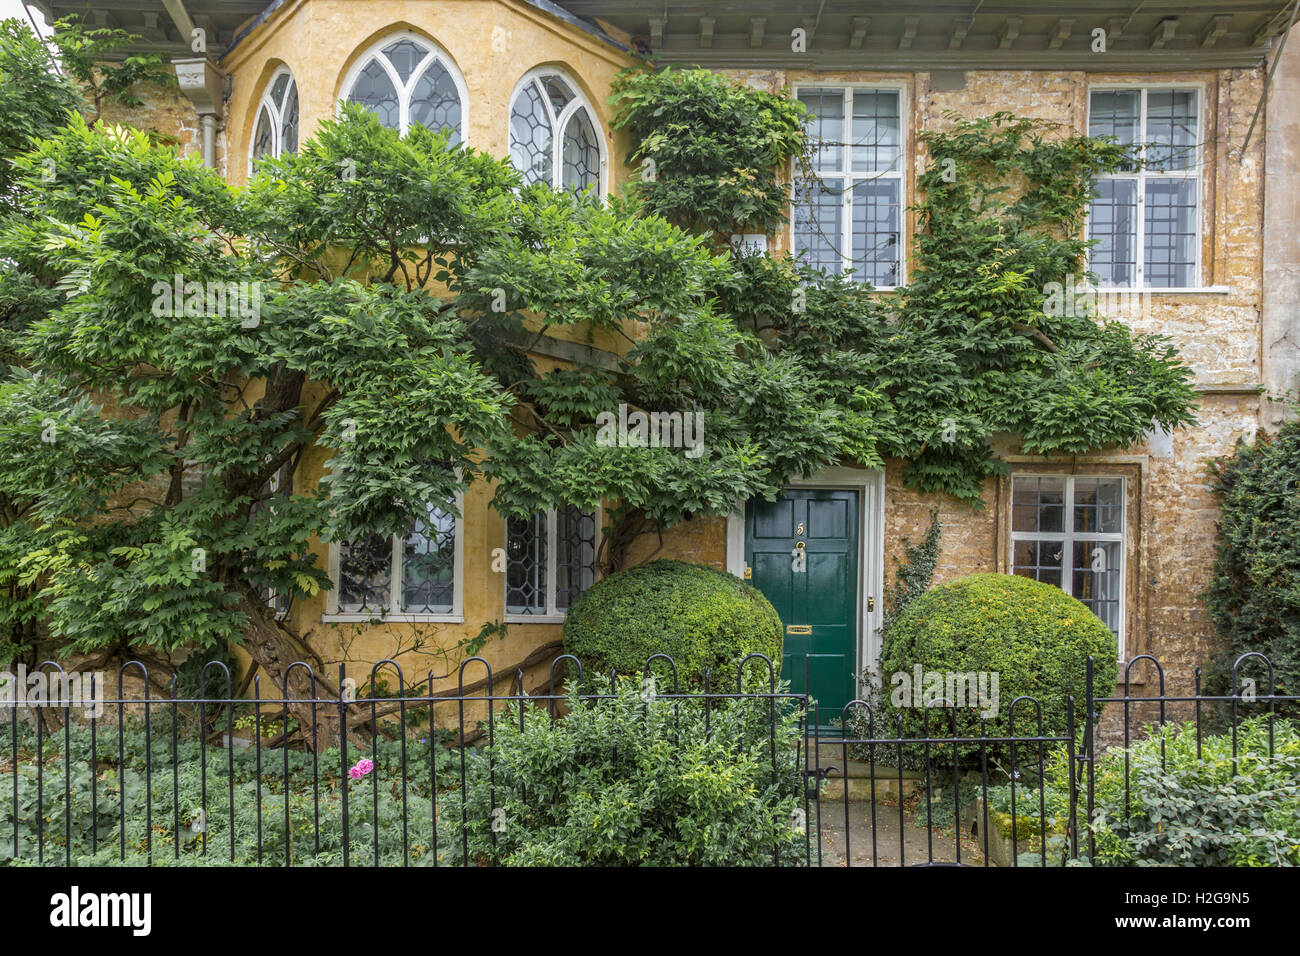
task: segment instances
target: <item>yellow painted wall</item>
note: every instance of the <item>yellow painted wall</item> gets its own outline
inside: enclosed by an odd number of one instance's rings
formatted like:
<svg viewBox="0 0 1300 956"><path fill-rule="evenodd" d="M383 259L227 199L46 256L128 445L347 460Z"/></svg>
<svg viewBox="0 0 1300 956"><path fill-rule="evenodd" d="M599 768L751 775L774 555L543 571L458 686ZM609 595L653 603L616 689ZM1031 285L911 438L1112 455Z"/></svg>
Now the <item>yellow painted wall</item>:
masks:
<svg viewBox="0 0 1300 956"><path fill-rule="evenodd" d="M251 143L259 103L274 72L288 65L298 86L301 142L309 138L320 122L335 115L349 69L378 41L404 29L421 35L441 48L459 71L468 90L466 145L505 158L509 153L509 106L521 77L538 67L557 66L575 83L591 108L603 139L606 186L614 193L623 185L626 137L611 132L612 110L606 101L612 77L635 61L604 42L524 4L500 0L292 0L246 38L220 65L233 78L225 115L226 173L231 184L244 184L248 178ZM458 532L463 536L463 622L355 624L326 621L327 594L294 604L292 616L296 628L328 663L332 679L339 660L347 660L349 675L364 683L373 663L423 642L426 648L448 648L477 633L485 622L504 620L504 574L492 571L492 551L505 545L505 521L488 506L494 489L483 481L468 488ZM538 646L561 638L561 624L510 624L505 640L493 639L481 652L497 670L521 660ZM455 687L457 659L430 653L401 653L400 662L407 679L422 680L432 668L438 688ZM312 487L322 475L331 451L315 447L305 458L295 479L295 488ZM606 333L590 336L590 344L604 349L619 349L617 337ZM587 342L585 329L551 329L552 336ZM318 541L315 550L322 567L328 566L329 546ZM467 684L486 675L477 663L464 672ZM312 408L323 392L311 386L303 399ZM530 688L545 675L545 669L535 669L525 682ZM397 683L390 669L385 676L392 689ZM537 357L539 369L556 363Z"/></svg>

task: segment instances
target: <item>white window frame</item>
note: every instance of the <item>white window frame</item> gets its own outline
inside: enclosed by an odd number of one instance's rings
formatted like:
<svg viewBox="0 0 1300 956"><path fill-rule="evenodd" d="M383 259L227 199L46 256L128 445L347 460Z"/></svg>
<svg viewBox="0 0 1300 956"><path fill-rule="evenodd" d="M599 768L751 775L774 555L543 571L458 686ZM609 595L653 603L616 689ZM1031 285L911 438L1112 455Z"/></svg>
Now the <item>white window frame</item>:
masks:
<svg viewBox="0 0 1300 956"><path fill-rule="evenodd" d="M1084 129L1086 134L1090 131L1092 98L1093 92L1134 91L1140 93L1138 157L1144 157L1147 132L1147 101L1149 91L1182 90L1195 92L1197 97L1195 141L1196 145L1195 161L1186 170L1155 171L1142 168L1129 172L1118 172L1099 175L1097 180L1137 180L1136 238L1137 260L1135 272L1135 284L1131 286L1117 286L1101 283L1098 291L1140 291L1164 294L1207 291L1202 274L1202 247L1205 234L1205 184L1203 176L1206 87L1205 82L1165 83L1105 83L1089 85ZM1146 180L1151 179L1167 179L1184 178L1195 180L1196 221L1196 239L1194 243L1193 285L1176 287L1145 285L1146 234L1145 225ZM1084 239L1090 239L1089 222L1085 220Z"/></svg>
<svg viewBox="0 0 1300 956"><path fill-rule="evenodd" d="M356 58L341 84L336 112L342 111L362 71L373 57L389 76L398 95L399 119L398 134L405 137L410 127L410 97L414 87L432 60L436 60L447 70L456 88L461 108L459 145L464 146L470 143L470 103L468 89L459 69L443 47L428 37L410 30L399 30L387 34L374 43ZM416 65L407 82L403 84L387 57L382 54L384 48L404 38L429 49L425 57Z"/></svg>
<svg viewBox="0 0 1300 956"><path fill-rule="evenodd" d="M909 161L908 138L910 127L907 98L907 84L902 81L883 81L870 83L809 82L792 85L791 97L797 101L800 90L839 90L844 92L845 126L846 133L840 172L825 173L814 171L820 179L832 178L846 184L842 198L840 247L842 273L853 267L853 238L852 205L853 187L856 183L885 178L899 180L899 262L897 283L892 286L872 286L875 291L892 291L907 284L907 251L909 247L907 170ZM853 172L852 167L852 98L855 91L878 92L895 92L898 96L900 124L899 156L896 169L885 171ZM789 250L795 256L798 252L793 213L786 226ZM791 181L796 181L798 170L792 169Z"/></svg>
<svg viewBox="0 0 1300 956"><path fill-rule="evenodd" d="M512 137L511 125L515 103L524 88L546 76L554 75L559 77L574 91L574 98L560 113L556 114L545 91L541 90L544 105L552 122L552 189L563 190L563 131L572 115L580 108L585 108L596 136L599 156L597 190L601 199L608 195L608 151L606 147L606 134L596 111L580 86L567 71L555 66L534 67L523 75L512 90L507 109L506 122L506 137L507 159L513 165L510 149Z"/></svg>
<svg viewBox="0 0 1300 956"><path fill-rule="evenodd" d="M557 509L546 510L546 581L545 586L546 608L544 613L532 614L504 611L505 623L562 623L567 617L567 609L559 609L556 604L558 564ZM593 540L594 554L598 556L602 538L602 509L598 507L592 509L594 524L594 536ZM507 607L508 577L503 574L502 589L503 609ZM503 535L508 565L509 524L507 519ZM600 579L599 561L595 561L593 582Z"/></svg>
<svg viewBox="0 0 1300 956"><path fill-rule="evenodd" d="M402 579L403 537L391 536L392 551L389 604L383 611L346 611L339 608L340 552L338 542L330 542L328 560L332 589L327 593L326 610L321 621L329 623L367 622L414 623L429 622L464 623L464 560L465 514L463 492L456 492L455 504L460 517L454 517L455 535L453 553L453 602L451 611L436 613L413 613L400 611L402 594Z"/></svg>
<svg viewBox="0 0 1300 956"><path fill-rule="evenodd" d="M248 149L248 167L250 176L254 173L255 161L253 153L257 136L257 130L263 110L267 112L272 122L272 149L268 155L278 158L283 154L283 115L270 96L280 75L289 75L289 85L284 92L286 103L291 89L297 96L297 83L292 71L286 64L276 69L267 82L255 111ZM299 140L301 143L301 102L300 100L299 117Z"/></svg>
<svg viewBox="0 0 1300 956"><path fill-rule="evenodd" d="M1118 542L1121 561L1119 572L1119 625L1117 639L1119 661L1125 660L1128 611L1127 599L1128 547L1127 497L1128 481L1123 475L1104 473L1074 474L1012 471L1008 515L1008 573L1015 575L1015 544L1019 541L1062 542L1062 591L1073 597L1073 546L1076 538L1097 541ZM1014 530L1015 482L1017 478L1060 479L1065 480L1063 532L1022 532ZM1121 505L1120 510L1121 529L1118 533L1074 532L1074 494L1076 478L1116 480L1120 482Z"/></svg>

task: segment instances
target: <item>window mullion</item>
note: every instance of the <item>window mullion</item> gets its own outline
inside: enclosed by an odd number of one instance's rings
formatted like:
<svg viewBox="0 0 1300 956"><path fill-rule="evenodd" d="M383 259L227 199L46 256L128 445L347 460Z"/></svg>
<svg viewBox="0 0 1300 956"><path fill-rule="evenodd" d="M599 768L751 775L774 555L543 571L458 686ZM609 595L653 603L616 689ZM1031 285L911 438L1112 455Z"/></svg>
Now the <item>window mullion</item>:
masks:
<svg viewBox="0 0 1300 956"><path fill-rule="evenodd" d="M1073 548L1074 510L1074 477L1067 477L1065 491L1065 512L1063 518L1064 540L1062 558L1062 588L1066 594L1073 595Z"/></svg>
<svg viewBox="0 0 1300 956"><path fill-rule="evenodd" d="M557 547L556 535L557 523L557 513L555 509L548 509L545 518L545 540L544 545L546 556L545 607L546 615L554 615L558 613L556 605L556 593L557 571L556 565Z"/></svg>
<svg viewBox="0 0 1300 956"><path fill-rule="evenodd" d="M841 187L843 191L841 203L842 226L841 231L841 269L846 270L853 268L853 196L852 147L853 87L845 87L844 92L843 142L841 163L842 167Z"/></svg>
<svg viewBox="0 0 1300 956"><path fill-rule="evenodd" d="M1139 99L1139 135L1141 144L1140 157L1142 162L1138 165L1136 224L1136 279L1138 288L1145 288L1145 258L1146 254L1145 235L1146 186L1147 172L1145 165L1148 135L1147 120L1148 90L1141 89Z"/></svg>
<svg viewBox="0 0 1300 956"><path fill-rule="evenodd" d="M401 609L402 576L403 572L402 561L403 555L402 538L397 535L391 535L391 559L390 564L391 574L389 603L390 613L398 613Z"/></svg>

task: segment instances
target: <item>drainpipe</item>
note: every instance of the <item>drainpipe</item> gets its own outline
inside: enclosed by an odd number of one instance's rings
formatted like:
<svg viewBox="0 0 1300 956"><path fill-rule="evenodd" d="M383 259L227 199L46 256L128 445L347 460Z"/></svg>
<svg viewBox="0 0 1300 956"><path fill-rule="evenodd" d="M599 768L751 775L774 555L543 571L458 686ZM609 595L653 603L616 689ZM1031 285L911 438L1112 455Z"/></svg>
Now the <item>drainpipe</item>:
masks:
<svg viewBox="0 0 1300 956"><path fill-rule="evenodd" d="M220 71L205 57L177 59L172 61L181 91L192 102L200 120L203 164L208 168L215 169L215 141L217 122L221 115L223 80Z"/></svg>
<svg viewBox="0 0 1300 956"><path fill-rule="evenodd" d="M210 169L215 169L215 146L216 118L214 114L203 114L200 118L202 133L202 156L204 166Z"/></svg>

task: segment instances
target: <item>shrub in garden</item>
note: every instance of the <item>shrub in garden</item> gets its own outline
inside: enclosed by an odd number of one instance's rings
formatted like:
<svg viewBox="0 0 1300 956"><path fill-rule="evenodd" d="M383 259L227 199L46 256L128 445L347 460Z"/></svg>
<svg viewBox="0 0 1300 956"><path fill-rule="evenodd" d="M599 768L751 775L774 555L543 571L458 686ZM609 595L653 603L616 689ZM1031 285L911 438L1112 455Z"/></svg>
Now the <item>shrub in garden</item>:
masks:
<svg viewBox="0 0 1300 956"><path fill-rule="evenodd" d="M1210 693L1231 694L1231 663L1249 650L1263 653L1272 661L1278 694L1300 695L1300 420L1283 425L1274 438L1261 434L1252 445L1238 444L1234 457L1213 467L1215 488L1221 500L1219 527L1221 542L1206 602L1227 645L1224 656L1215 660L1207 671L1206 687ZM1258 680L1258 693L1267 693L1267 674L1259 661L1244 663L1241 674Z"/></svg>
<svg viewBox="0 0 1300 956"><path fill-rule="evenodd" d="M400 865L404 858L404 806L406 817L405 859L415 866L433 863L430 756L434 758L440 788L458 784L458 757L439 742L382 740L363 752L350 747L346 769L338 749L322 750L314 769L311 753L262 747L260 768L256 748L228 750L182 737L173 756L169 715L156 716L148 742L141 722L128 720L120 742L115 728L100 728L92 750L90 728L75 724L69 726L67 754L71 783L70 799L66 799L64 730L49 731L40 743L42 773L38 776L36 731L29 723L19 724L18 761L12 761L9 727L0 738L0 865L63 864L71 835L71 864L101 866L286 865L341 865L343 857L342 790L348 789L348 846L353 865ZM146 775L146 753L151 754L152 774ZM92 797L92 765L97 779ZM233 775L233 821L230 796Z"/></svg>
<svg viewBox="0 0 1300 956"><path fill-rule="evenodd" d="M1067 732L1066 698L1074 696L1076 729L1083 724L1086 657L1094 656L1096 695L1106 696L1114 689L1117 671L1117 644L1111 632L1085 605L1053 586L1010 574L975 574L928 590L909 604L884 637L880 665L883 680L875 720L876 736L897 734L900 717L903 737L925 737L924 713L917 700L927 700L927 686L912 687L917 666L923 674L989 675L983 686L991 689L991 675L997 674L998 711L986 721L989 735L1008 735L1012 701L1021 696L1034 697L1042 706L1042 734L1061 737ZM954 711L959 736L980 735L981 717L974 700ZM1037 736L1036 709L1026 701L1015 708L1015 736ZM952 735L951 712L930 707L930 730L937 736ZM1037 765L1037 746L1017 746L1017 765L1021 770ZM989 745L984 753L990 760L1004 762L1011 758L1009 745ZM941 745L931 745L932 758L951 766L952 753ZM962 748L962 762L979 764L980 752L976 744ZM854 732L866 731L859 714ZM878 746L876 759L888 759ZM940 694L949 691L946 679Z"/></svg>
<svg viewBox="0 0 1300 956"><path fill-rule="evenodd" d="M713 701L706 724L702 702L646 696L638 680L619 680L617 693L600 700L570 696L568 714L555 720L543 709L526 706L521 727L517 709L498 722L494 746L470 756L466 794L454 790L440 800L439 850L444 862L461 862L467 843L470 862L483 864L566 866L640 865L705 866L768 865L802 862L805 842L799 810L802 806L796 708L782 708L777 718L774 767L769 704L761 699ZM607 693L608 680L597 678L592 683Z"/></svg>
<svg viewBox="0 0 1300 956"><path fill-rule="evenodd" d="M1300 732L1295 723L1280 718L1274 722L1272 757L1270 753L1268 717L1244 720L1237 729L1235 766L1232 733L1203 737L1198 745L1195 723L1173 723L1151 729L1148 735L1126 749L1112 748L1098 759L1094 773L1095 808L1091 820L1096 849L1090 860L1085 804L1079 805L1079 851L1083 862L1109 866L1150 865L1195 866L1300 866ZM1045 802L1050 864L1063 862L1069 801L1068 772L1063 751L1054 752L1046 782ZM1014 810L1022 832L1039 832L1039 794L1036 789L1020 788ZM990 806L1003 810L1003 821L1010 823L1009 787L990 790ZM1129 801L1125 810L1125 756L1128 760ZM1021 855L1020 864L1038 865L1038 855Z"/></svg>
<svg viewBox="0 0 1300 956"><path fill-rule="evenodd" d="M1099 764L1096 781L1097 864L1114 865L1150 864L1186 866L1300 866L1300 734L1293 723L1278 719L1274 728L1274 756L1269 756L1268 717L1257 717L1245 722L1238 728L1236 765L1234 770L1231 733L1203 738L1199 758L1194 724L1170 724L1129 748L1131 792L1127 820L1124 815L1124 761L1121 751L1111 751Z"/></svg>
<svg viewBox="0 0 1300 956"><path fill-rule="evenodd" d="M564 627L564 647L581 661L586 669L608 674L611 668L624 675L640 674L650 656L663 652L675 661L680 682L697 682L708 668L713 689L735 681L737 663L750 653L764 653L779 670L782 638L781 621L769 601L758 591L735 576L712 568L673 560L660 560L611 574L586 591L569 610Z"/></svg>

